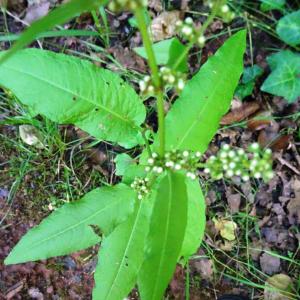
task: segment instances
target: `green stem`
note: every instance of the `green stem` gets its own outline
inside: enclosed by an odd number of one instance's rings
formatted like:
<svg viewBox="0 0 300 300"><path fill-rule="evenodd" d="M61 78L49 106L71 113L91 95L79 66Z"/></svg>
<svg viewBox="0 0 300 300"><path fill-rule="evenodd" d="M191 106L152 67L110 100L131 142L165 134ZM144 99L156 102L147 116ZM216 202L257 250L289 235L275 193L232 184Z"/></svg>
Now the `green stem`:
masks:
<svg viewBox="0 0 300 300"><path fill-rule="evenodd" d="M195 37L192 41L190 41L185 49L181 54L177 60L173 67L173 69L177 69L178 67L182 62L188 54L191 49L197 41L200 36L204 35L204 33L208 27L212 22L219 8L219 6L221 2L219 1L214 7L211 13L208 17L204 23L200 28Z"/></svg>
<svg viewBox="0 0 300 300"><path fill-rule="evenodd" d="M162 157L165 152L165 135L164 112L164 98L163 91L159 74L159 71L155 56L152 45L152 42L149 35L147 27L143 9L141 8L137 8L134 13L139 27L143 42L146 53L147 54L148 62L151 72L154 86L158 92L157 97L157 106L158 122L159 130L158 128L159 141L160 145L159 146L159 153Z"/></svg>
<svg viewBox="0 0 300 300"><path fill-rule="evenodd" d="M145 134L145 130L142 130L141 133L143 138L145 142L146 147L148 154L149 158L150 157L152 156L152 152L147 138Z"/></svg>

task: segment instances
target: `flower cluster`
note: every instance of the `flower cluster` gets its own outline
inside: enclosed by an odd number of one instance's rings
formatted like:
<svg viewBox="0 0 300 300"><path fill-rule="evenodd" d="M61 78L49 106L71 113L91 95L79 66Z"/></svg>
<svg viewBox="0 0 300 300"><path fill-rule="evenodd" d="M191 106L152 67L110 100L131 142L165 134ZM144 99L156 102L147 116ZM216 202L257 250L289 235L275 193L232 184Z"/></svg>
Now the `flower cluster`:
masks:
<svg viewBox="0 0 300 300"><path fill-rule="evenodd" d="M114 12L119 12L123 10L128 10L133 11L137 9L138 8L142 8L147 6L147 0L112 0L109 4L108 6L109 10L113 11Z"/></svg>
<svg viewBox="0 0 300 300"><path fill-rule="evenodd" d="M186 75L182 73L171 69L167 67L161 67L160 70L160 75L162 82L164 86L174 86L177 92L180 93L183 89L185 85Z"/></svg>
<svg viewBox="0 0 300 300"><path fill-rule="evenodd" d="M197 28L195 28L193 20L191 17L188 17L183 21L180 20L176 22L176 24L177 32L182 35L183 38L190 42L192 42L196 41L199 46L202 47L205 45L205 38L203 35L199 36L198 37L198 32Z"/></svg>
<svg viewBox="0 0 300 300"><path fill-rule="evenodd" d="M138 195L138 199L141 200L149 193L149 178L137 178L137 176L131 185L132 188L137 191Z"/></svg>
<svg viewBox="0 0 300 300"><path fill-rule="evenodd" d="M163 171L168 169L177 171L182 170L186 172L186 176L194 180L197 176L196 174L197 170L198 162L201 156L201 152L190 152L186 150L182 151L178 150L173 150L166 153L163 157L159 157L157 153L152 153L152 157L148 158L148 164L145 169L146 172L154 172L158 174L164 173Z"/></svg>
<svg viewBox="0 0 300 300"><path fill-rule="evenodd" d="M160 70L159 75L163 86L171 86L175 87L176 91L179 93L182 91L185 85L185 78L186 80L185 74L182 73L171 69L167 67L161 67ZM152 95L157 93L157 91L153 83L153 81L151 77L147 75L144 79L139 82L140 89L142 93Z"/></svg>
<svg viewBox="0 0 300 300"><path fill-rule="evenodd" d="M231 11L229 7L226 3L228 1L222 1L221 5L215 1L207 1L207 4L212 10L216 4L220 6L217 9L217 15L222 18L224 22L230 22L234 19L235 15L234 12Z"/></svg>
<svg viewBox="0 0 300 300"><path fill-rule="evenodd" d="M230 178L234 176L238 176L242 178L243 181L248 181L252 177L258 179L262 178L266 182L273 178L272 163L272 152L270 149L262 150L257 143L252 143L249 148L249 153L247 153L242 149L234 149L226 144L222 146L221 151L218 152L217 156L212 156L207 160L206 165L204 172L211 174L212 178L216 179L220 179L224 177Z"/></svg>

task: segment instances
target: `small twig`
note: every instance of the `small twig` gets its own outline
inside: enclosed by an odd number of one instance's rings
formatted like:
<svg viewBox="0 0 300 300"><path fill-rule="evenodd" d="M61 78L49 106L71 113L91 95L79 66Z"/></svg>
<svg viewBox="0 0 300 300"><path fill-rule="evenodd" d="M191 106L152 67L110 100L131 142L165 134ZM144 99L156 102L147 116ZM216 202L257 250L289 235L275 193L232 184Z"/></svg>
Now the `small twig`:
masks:
<svg viewBox="0 0 300 300"><path fill-rule="evenodd" d="M276 154L275 157L282 165L284 165L294 172L295 174L300 175L300 171L292 165L287 161L284 159L278 154Z"/></svg>

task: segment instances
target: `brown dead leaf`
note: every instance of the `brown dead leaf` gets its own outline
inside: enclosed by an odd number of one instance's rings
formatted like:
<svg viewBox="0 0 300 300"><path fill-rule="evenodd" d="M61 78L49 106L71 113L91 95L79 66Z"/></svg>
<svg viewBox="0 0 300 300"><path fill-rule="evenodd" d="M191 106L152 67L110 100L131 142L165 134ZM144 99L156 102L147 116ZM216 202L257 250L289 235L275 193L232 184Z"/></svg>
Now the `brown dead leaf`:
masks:
<svg viewBox="0 0 300 300"><path fill-rule="evenodd" d="M110 49L110 51L114 56L119 63L127 69L131 69L140 72L144 73L146 70L146 65L144 59L139 56L132 51L127 48L124 48L120 46L116 46L116 47Z"/></svg>
<svg viewBox="0 0 300 300"><path fill-rule="evenodd" d="M295 198L291 198L287 206L287 207L289 214L289 220L290 224L294 225L295 224L300 224L300 180L296 179L295 179L292 185L293 191L294 189Z"/></svg>
<svg viewBox="0 0 300 300"><path fill-rule="evenodd" d="M254 101L255 102L245 102L241 107L234 109L223 117L221 121L221 125L230 125L236 122L240 122L240 121L244 120L256 112L260 109L260 105L259 103Z"/></svg>
<svg viewBox="0 0 300 300"><path fill-rule="evenodd" d="M166 39L173 37L176 33L176 23L180 18L180 11L166 11L161 14L153 20L151 26L152 38L154 42L160 41Z"/></svg>
<svg viewBox="0 0 300 300"><path fill-rule="evenodd" d="M181 266L177 265L176 268L174 276L169 286L170 286L170 291L173 297L172 298L172 299L179 300L184 299L185 290L185 286L184 282L185 274L184 270Z"/></svg>
<svg viewBox="0 0 300 300"><path fill-rule="evenodd" d="M238 193L233 194L228 192L226 192L227 201L229 205L231 213L235 213L239 212L239 210L241 202L241 195Z"/></svg>
<svg viewBox="0 0 300 300"><path fill-rule="evenodd" d="M205 258L201 258L201 259L194 262L193 265L197 271L200 275L202 279L206 279L208 280L212 278L213 274L213 264L212 260Z"/></svg>
<svg viewBox="0 0 300 300"><path fill-rule="evenodd" d="M261 147L263 148L267 147L272 149L274 152L287 149L290 144L291 135L281 135L271 131L269 131L266 129L261 131L258 137L258 141Z"/></svg>
<svg viewBox="0 0 300 300"><path fill-rule="evenodd" d="M27 8L26 17L25 15L24 21L29 24L33 23L36 20L47 15L50 7L50 2L48 1L40 1L39 3L35 3L31 5Z"/></svg>
<svg viewBox="0 0 300 300"><path fill-rule="evenodd" d="M271 118L271 112L269 111L265 111L256 115L255 118L251 119L247 122L247 126L249 130L254 131L259 131L270 126L272 121Z"/></svg>
<svg viewBox="0 0 300 300"><path fill-rule="evenodd" d="M281 268L280 258L274 256L267 253L265 253L261 255L260 260L260 265L263 272L269 275L271 275L279 272Z"/></svg>

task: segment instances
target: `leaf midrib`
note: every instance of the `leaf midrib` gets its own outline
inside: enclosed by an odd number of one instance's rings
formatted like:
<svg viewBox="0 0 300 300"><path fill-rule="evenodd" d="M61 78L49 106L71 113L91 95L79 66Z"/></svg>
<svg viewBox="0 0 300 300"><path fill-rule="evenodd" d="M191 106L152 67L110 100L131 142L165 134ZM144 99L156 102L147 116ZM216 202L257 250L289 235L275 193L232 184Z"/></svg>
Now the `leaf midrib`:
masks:
<svg viewBox="0 0 300 300"><path fill-rule="evenodd" d="M61 90L79 98L92 104L99 107L100 108L124 122L129 124L134 127L138 127L133 121L129 120L116 112L111 110L104 106L99 103L96 103L87 98L61 86L55 83L45 79L46 78L39 77L31 73L21 70L23 71L7 66L3 66L6 68L16 72L30 76L36 79L44 82L50 85L52 85L58 89L62 89Z"/></svg>
<svg viewBox="0 0 300 300"><path fill-rule="evenodd" d="M142 210L142 202L140 202L140 206L136 215L136 216L129 239L125 249L124 254L122 258L121 263L118 265L121 267L119 267L111 285L110 291L109 289L106 299L109 299L110 294L111 295L113 288L113 287L117 281L117 279L121 272L121 268L123 271L124 267L124 261L127 255L127 252L130 246L130 244L133 238L135 230L137 226L139 218L139 216Z"/></svg>
<svg viewBox="0 0 300 300"><path fill-rule="evenodd" d="M163 246L161 254L159 261L159 265L158 270L159 270L158 275L156 278L153 290L152 298L153 300L157 300L159 298L155 297L158 286L158 279L160 278L160 274L162 269L161 267L163 259L164 255L165 257L167 238L168 234L170 225L170 214L172 203L173 189L171 175L170 173L167 173L167 177L169 182L169 194L168 192L169 198L168 210L166 228L164 238Z"/></svg>
<svg viewBox="0 0 300 300"><path fill-rule="evenodd" d="M182 145L184 141L187 137L189 134L199 122L198 118L196 118L192 123L191 125L186 132L183 137L182 137L180 142L178 142L177 148L178 148ZM209 104L209 100L215 96L217 89L217 85L215 85L215 87L212 92L211 92L209 97L205 102L198 114L198 116L202 115L203 111L205 111L208 104ZM219 58L220 60L222 59L220 58Z"/></svg>

